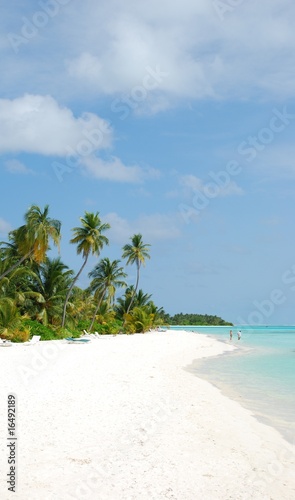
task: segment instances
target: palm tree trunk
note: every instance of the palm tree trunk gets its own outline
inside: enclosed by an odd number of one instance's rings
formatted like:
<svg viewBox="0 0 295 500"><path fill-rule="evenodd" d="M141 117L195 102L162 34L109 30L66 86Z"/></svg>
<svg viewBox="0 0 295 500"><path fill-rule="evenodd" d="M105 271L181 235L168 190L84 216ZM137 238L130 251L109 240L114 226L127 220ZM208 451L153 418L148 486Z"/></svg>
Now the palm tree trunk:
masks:
<svg viewBox="0 0 295 500"><path fill-rule="evenodd" d="M66 296L66 297L63 310L62 322L61 327L64 328L66 316L66 310L67 304L69 300L72 290L74 286L77 281L83 270L86 265L89 255L89 253L88 253L85 258L84 262L76 276L75 276L71 285Z"/></svg>
<svg viewBox="0 0 295 500"><path fill-rule="evenodd" d="M131 299L129 306L128 306L126 314L128 314L133 303L136 295L139 282L139 273L140 265L141 264L137 263L137 275L136 284L134 290L134 292Z"/></svg>
<svg viewBox="0 0 295 500"><path fill-rule="evenodd" d="M29 250L31 251L29 252L25 255L16 263L8 269L0 276L0 280L13 271L18 267L27 259L33 254L33 250Z"/></svg>
<svg viewBox="0 0 295 500"><path fill-rule="evenodd" d="M101 304L105 294L106 289L105 289L102 294L100 299L96 307L92 320L91 324L89 328L89 332L91 332L91 330L92 330L96 315Z"/></svg>

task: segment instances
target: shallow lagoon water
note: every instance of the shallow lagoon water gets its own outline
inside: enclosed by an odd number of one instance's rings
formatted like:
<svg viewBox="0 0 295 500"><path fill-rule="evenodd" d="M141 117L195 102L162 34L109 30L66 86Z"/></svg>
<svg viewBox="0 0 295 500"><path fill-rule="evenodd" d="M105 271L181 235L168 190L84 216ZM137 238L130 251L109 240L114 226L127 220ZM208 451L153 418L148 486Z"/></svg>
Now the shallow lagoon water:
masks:
<svg viewBox="0 0 295 500"><path fill-rule="evenodd" d="M196 361L188 368L198 376L207 380L222 390L224 394L238 401L253 412L259 420L276 428L291 443L295 445L295 327L276 326L272 327L206 327L178 326L170 329L185 329L205 334L229 343L229 330L233 329L233 339L231 343L238 348L232 352L219 356ZM242 337L240 341L237 340L237 332L240 328L242 332Z"/></svg>

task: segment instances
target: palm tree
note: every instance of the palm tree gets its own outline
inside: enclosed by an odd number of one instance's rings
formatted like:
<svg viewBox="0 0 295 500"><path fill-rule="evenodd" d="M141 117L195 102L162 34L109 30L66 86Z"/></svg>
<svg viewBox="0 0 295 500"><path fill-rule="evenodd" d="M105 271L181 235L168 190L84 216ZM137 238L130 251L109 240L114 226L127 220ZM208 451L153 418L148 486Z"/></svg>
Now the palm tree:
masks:
<svg viewBox="0 0 295 500"><path fill-rule="evenodd" d="M128 333L133 333L138 332L138 333L147 331L152 328L154 320L154 316L152 312L150 312L147 306L141 307L135 306L130 314L126 314L125 319L125 328Z"/></svg>
<svg viewBox="0 0 295 500"><path fill-rule="evenodd" d="M98 211L96 214L88 212L85 212L84 218L80 218L83 227L77 227L73 228L74 236L70 241L70 243L77 244L77 255L82 254L84 260L80 269L74 278L66 296L64 306L61 326L64 327L66 315L66 308L73 288L87 263L90 254L99 255L101 250L105 244L108 245L109 241L102 233L111 227L108 223L102 224Z"/></svg>
<svg viewBox="0 0 295 500"><path fill-rule="evenodd" d="M15 269L9 273L9 276L6 276L0 280L0 300L5 298L13 300L15 305L20 310L20 314L23 309L26 313L26 306L31 303L41 303L43 299L42 295L34 287L34 282L36 275L34 271L27 266L23 265Z"/></svg>
<svg viewBox="0 0 295 500"><path fill-rule="evenodd" d="M14 300L8 297L2 297L0 300L0 338L7 338L12 337L12 332L19 326L20 322L20 315L17 307L15 304Z"/></svg>
<svg viewBox="0 0 295 500"><path fill-rule="evenodd" d="M25 214L25 224L17 229L10 232L9 237L11 243L6 244L6 249L2 250L2 254L6 252L7 257L11 259L12 265L6 268L4 272L0 276L1 279L18 267L21 263L30 258L39 264L45 260L47 252L49 248L49 240L51 239L56 246L59 246L60 238L61 221L56 220L48 217L49 210L49 206L45 205L43 213L37 205L32 205Z"/></svg>
<svg viewBox="0 0 295 500"><path fill-rule="evenodd" d="M145 265L145 259L150 258L148 247L151 246L148 244L144 244L142 240L142 234L136 234L131 238L132 244L126 244L123 248L123 258L127 258L127 265L136 263L137 271L136 282L133 294L129 305L127 310L127 314L128 314L134 300L137 290L139 282L139 278L140 270L141 265Z"/></svg>
<svg viewBox="0 0 295 500"><path fill-rule="evenodd" d="M72 290L71 299L71 318L77 323L81 321L88 321L90 317L92 317L94 305L93 297L88 289L84 290L77 286L74 286Z"/></svg>
<svg viewBox="0 0 295 500"><path fill-rule="evenodd" d="M68 269L68 267L58 258L52 259L46 258L45 262L38 266L34 274L33 287L34 291L38 291L43 300L35 302L34 306L36 319L45 325L57 323L58 319L62 314L65 297L72 280L73 271Z"/></svg>
<svg viewBox="0 0 295 500"><path fill-rule="evenodd" d="M114 310L107 301L102 301L98 309L96 314L95 319L97 323L104 324L104 330L111 330L112 328L112 323L114 322L115 318L115 312Z"/></svg>
<svg viewBox="0 0 295 500"><path fill-rule="evenodd" d="M123 271L123 267L119 267L120 260L115 260L111 262L108 258L104 258L97 264L93 270L89 273L89 277L93 279L90 284L90 290L93 291L98 292L99 298L92 320L89 330L91 332L95 319L96 315L101 305L103 300L107 299L108 305L114 300L115 292L117 287L122 287L127 286L125 282L121 280L128 275Z"/></svg>
<svg viewBox="0 0 295 500"><path fill-rule="evenodd" d="M148 304L150 300L152 295L144 293L142 289L139 289L137 293L134 294L134 286L132 285L125 290L124 296L118 298L115 307L115 311L118 318L122 319L127 312L130 304L131 300L133 300L133 307L140 307L144 306ZM133 294L135 298L133 299Z"/></svg>
<svg viewBox="0 0 295 500"><path fill-rule="evenodd" d="M137 307L142 307L148 305L152 296L151 294L145 293L144 293L142 289L139 289L135 297L135 303Z"/></svg>

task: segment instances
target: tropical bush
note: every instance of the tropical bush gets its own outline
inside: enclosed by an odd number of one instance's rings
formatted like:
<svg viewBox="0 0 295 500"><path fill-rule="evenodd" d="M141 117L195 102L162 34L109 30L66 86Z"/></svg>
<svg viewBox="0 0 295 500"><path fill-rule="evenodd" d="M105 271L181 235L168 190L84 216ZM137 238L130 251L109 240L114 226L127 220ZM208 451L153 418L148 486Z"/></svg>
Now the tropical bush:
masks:
<svg viewBox="0 0 295 500"><path fill-rule="evenodd" d="M61 338L57 335L56 331L49 327L44 325L39 322L35 320L27 319L23 319L22 323L24 327L25 327L29 328L30 332L30 336L37 335L41 337L40 341L41 340L53 340L59 338Z"/></svg>
<svg viewBox="0 0 295 500"><path fill-rule="evenodd" d="M16 329L12 332L10 337L7 337L12 341L18 343L20 343L28 341L30 338L30 329L23 326L21 326L20 329Z"/></svg>
<svg viewBox="0 0 295 500"><path fill-rule="evenodd" d="M21 327L22 325L20 316L19 311L17 307L12 299L8 297L2 297L0 300L0 337L4 339L14 340L15 335L18 336L20 335Z"/></svg>
<svg viewBox="0 0 295 500"><path fill-rule="evenodd" d="M147 331L153 327L154 321L154 314L149 311L148 307L135 307L130 313L126 313L124 317L125 321L124 326L126 333L136 333L134 332L142 333Z"/></svg>
<svg viewBox="0 0 295 500"><path fill-rule="evenodd" d="M100 324L95 324L94 327L94 331L98 332L99 334L106 335L115 335L123 331L122 321L114 320L112 321L107 322Z"/></svg>

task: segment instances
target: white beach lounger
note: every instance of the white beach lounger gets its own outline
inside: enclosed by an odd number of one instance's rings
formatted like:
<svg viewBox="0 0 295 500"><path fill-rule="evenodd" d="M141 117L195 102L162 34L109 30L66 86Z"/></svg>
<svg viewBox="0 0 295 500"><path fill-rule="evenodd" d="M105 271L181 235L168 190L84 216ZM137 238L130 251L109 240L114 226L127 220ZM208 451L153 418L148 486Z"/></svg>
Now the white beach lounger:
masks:
<svg viewBox="0 0 295 500"><path fill-rule="evenodd" d="M85 331L85 330L83 331L84 333L82 338L87 338L91 339L93 336L93 334Z"/></svg>
<svg viewBox="0 0 295 500"><path fill-rule="evenodd" d="M6 340L0 339L0 347L10 347L12 346L12 342L8 340Z"/></svg>
<svg viewBox="0 0 295 500"><path fill-rule="evenodd" d="M29 341L23 343L23 345L27 345L26 346L30 345L34 345L40 341L41 336L34 335Z"/></svg>

